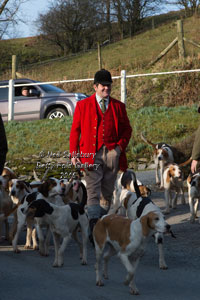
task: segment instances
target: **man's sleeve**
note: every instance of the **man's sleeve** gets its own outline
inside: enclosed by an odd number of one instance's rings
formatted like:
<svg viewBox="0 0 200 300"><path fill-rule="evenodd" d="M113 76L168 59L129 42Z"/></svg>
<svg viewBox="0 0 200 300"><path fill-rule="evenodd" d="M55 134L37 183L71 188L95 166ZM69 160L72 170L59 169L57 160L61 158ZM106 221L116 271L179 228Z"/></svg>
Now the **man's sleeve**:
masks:
<svg viewBox="0 0 200 300"><path fill-rule="evenodd" d="M4 125L2 120L1 113L0 116L0 175L1 175L3 170L6 159L6 154L8 150L7 141Z"/></svg>
<svg viewBox="0 0 200 300"><path fill-rule="evenodd" d="M199 126L196 132L195 137L195 138L192 151L192 159L195 160L200 160L200 126Z"/></svg>

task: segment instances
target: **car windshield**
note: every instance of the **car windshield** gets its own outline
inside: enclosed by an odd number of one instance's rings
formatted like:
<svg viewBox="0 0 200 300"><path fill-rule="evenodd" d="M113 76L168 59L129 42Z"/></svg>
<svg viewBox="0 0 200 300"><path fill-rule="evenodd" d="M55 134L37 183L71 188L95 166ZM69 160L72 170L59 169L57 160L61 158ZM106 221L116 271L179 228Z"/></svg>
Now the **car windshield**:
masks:
<svg viewBox="0 0 200 300"><path fill-rule="evenodd" d="M45 85L40 85L41 89L45 91L47 93L65 93L65 91L55 86L48 84L43 84Z"/></svg>

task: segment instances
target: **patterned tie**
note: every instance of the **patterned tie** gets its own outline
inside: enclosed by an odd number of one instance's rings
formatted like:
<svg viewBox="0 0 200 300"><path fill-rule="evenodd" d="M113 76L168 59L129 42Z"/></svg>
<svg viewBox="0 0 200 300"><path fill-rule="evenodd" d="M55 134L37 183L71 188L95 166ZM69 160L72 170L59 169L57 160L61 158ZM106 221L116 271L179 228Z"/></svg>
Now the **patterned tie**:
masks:
<svg viewBox="0 0 200 300"><path fill-rule="evenodd" d="M101 101L101 109L104 114L106 110L106 107L105 103L107 100L108 99L102 98Z"/></svg>

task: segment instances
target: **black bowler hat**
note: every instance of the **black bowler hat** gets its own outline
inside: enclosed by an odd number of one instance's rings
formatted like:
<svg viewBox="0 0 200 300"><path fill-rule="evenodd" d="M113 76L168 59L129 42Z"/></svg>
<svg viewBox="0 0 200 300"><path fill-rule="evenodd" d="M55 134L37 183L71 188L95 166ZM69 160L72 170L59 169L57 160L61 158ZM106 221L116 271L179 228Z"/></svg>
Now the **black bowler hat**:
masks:
<svg viewBox="0 0 200 300"><path fill-rule="evenodd" d="M94 84L101 83L99 84L105 85L109 85L113 82L111 76L110 72L104 69L100 69L102 70L97 71L94 77Z"/></svg>

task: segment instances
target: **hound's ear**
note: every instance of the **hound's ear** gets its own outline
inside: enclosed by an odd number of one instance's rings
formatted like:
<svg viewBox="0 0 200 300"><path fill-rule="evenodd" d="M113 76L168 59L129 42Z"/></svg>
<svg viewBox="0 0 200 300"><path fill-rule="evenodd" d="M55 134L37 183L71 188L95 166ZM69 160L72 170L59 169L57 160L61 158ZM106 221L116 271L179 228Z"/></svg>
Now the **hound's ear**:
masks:
<svg viewBox="0 0 200 300"><path fill-rule="evenodd" d="M39 186L38 189L38 190L43 196L48 197L48 191L49 193L48 186L48 182L45 182Z"/></svg>
<svg viewBox="0 0 200 300"><path fill-rule="evenodd" d="M42 217L46 214L44 213L51 214L53 211L53 209L48 202L43 199L39 199L41 200L36 200L31 206L32 208L36 208L35 215L35 217Z"/></svg>
<svg viewBox="0 0 200 300"><path fill-rule="evenodd" d="M167 170L166 182L169 183L171 179L172 175L170 169L170 167L168 171Z"/></svg>
<svg viewBox="0 0 200 300"><path fill-rule="evenodd" d="M148 223L149 223L149 219L148 215L144 215L146 216L141 217L140 221L142 225L142 231L144 236L147 237L149 235L150 229Z"/></svg>
<svg viewBox="0 0 200 300"><path fill-rule="evenodd" d="M190 174L187 179L187 181L190 185L191 183L192 178Z"/></svg>
<svg viewBox="0 0 200 300"><path fill-rule="evenodd" d="M34 193L28 194L27 198L26 196L26 201L29 203L31 203L36 200L37 194L37 192L32 192Z"/></svg>
<svg viewBox="0 0 200 300"><path fill-rule="evenodd" d="M50 214L52 214L53 210L52 206L46 201L44 200L43 204L44 206L43 205L45 213Z"/></svg>
<svg viewBox="0 0 200 300"><path fill-rule="evenodd" d="M45 212L42 206L43 206L41 201L44 201L42 200L37 200L33 202L30 206L31 211L28 213L32 214L30 213L34 214L34 217L38 217L39 218L44 216L45 214Z"/></svg>
<svg viewBox="0 0 200 300"><path fill-rule="evenodd" d="M36 209L36 210L34 214L34 217L36 217L40 218L44 216L45 214L45 212L40 208Z"/></svg>
<svg viewBox="0 0 200 300"><path fill-rule="evenodd" d="M169 156L168 152L164 149L162 151L164 157L167 158Z"/></svg>
<svg viewBox="0 0 200 300"><path fill-rule="evenodd" d="M8 181L9 181L9 175L5 174L6 175L1 175L2 177Z"/></svg>
<svg viewBox="0 0 200 300"><path fill-rule="evenodd" d="M126 210L128 207L128 202L131 196L131 194L129 194L125 197L124 202L124 206Z"/></svg>

